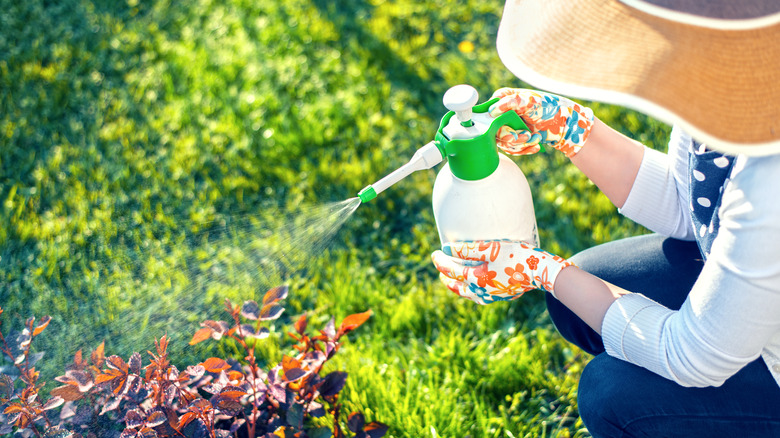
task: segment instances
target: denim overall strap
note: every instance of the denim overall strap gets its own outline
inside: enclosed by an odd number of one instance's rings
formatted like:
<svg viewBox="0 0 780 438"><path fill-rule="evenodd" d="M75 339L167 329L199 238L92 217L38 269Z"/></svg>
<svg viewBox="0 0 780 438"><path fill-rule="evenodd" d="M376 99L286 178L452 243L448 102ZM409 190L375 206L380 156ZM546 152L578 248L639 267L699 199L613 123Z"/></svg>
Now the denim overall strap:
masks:
<svg viewBox="0 0 780 438"><path fill-rule="evenodd" d="M689 191L690 207L696 240L702 255L705 261L710 252L712 244L718 232L719 222L719 217L718 213L724 188L728 181L728 177L734 162L734 157L722 154L718 152L707 150L706 146L694 141L689 156Z"/></svg>

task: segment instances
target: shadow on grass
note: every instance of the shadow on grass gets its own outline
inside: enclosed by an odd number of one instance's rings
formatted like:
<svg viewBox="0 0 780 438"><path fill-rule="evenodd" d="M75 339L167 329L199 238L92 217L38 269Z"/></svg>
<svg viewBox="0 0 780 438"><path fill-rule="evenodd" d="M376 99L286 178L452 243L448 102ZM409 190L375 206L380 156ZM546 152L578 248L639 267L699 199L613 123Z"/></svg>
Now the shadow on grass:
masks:
<svg viewBox="0 0 780 438"><path fill-rule="evenodd" d="M438 70L434 70L430 79L424 79L407 63L384 42L369 30L361 21L369 18L375 7L363 0L347 0L336 2L324 0L313 0L312 2L318 9L332 24L338 28L340 37L339 43L343 47L349 47L349 41L356 41L371 54L370 60L376 63L379 71L385 72L388 80L395 89L408 91L411 95L416 96L427 114L439 116L442 110L441 97L439 90L446 86L444 79Z"/></svg>

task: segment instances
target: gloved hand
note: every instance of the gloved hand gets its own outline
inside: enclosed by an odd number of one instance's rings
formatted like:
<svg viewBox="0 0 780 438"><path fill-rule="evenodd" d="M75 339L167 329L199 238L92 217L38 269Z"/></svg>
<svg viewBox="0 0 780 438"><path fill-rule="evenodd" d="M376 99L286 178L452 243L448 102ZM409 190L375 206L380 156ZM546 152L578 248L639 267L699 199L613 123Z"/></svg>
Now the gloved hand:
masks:
<svg viewBox="0 0 780 438"><path fill-rule="evenodd" d="M542 289L552 293L556 277L563 268L574 265L566 260L520 241L498 240L468 242L448 243L443 246L442 251L435 251L432 255L433 262L440 274L440 279L450 290L458 295L469 299L479 304L488 304L492 302L517 299L525 292L536 289Z"/></svg>
<svg viewBox="0 0 780 438"><path fill-rule="evenodd" d="M490 107L490 114L494 117L511 110L515 111L524 121L530 130L522 130L516 131L507 126L502 127L497 134L497 142L499 147L508 154L513 155L533 154L540 150L539 145L549 146L562 152L569 158L577 154L587 140L594 122L593 111L563 97L535 90L524 89L502 88L495 92L492 97L501 99Z"/></svg>

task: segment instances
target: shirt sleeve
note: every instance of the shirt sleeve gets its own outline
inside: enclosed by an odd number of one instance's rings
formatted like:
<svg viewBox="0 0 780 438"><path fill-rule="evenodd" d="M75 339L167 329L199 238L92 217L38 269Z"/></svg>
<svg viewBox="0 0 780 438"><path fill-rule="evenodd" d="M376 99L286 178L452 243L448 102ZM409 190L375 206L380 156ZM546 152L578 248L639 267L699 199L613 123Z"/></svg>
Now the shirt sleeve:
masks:
<svg viewBox="0 0 780 438"><path fill-rule="evenodd" d="M658 234L683 240L691 240L695 239L690 213L688 197L688 150L692 142L691 137L675 126L670 139L668 155L645 146L643 159L635 181L623 206L618 212Z"/></svg>
<svg viewBox="0 0 780 438"><path fill-rule="evenodd" d="M773 336L780 331L780 204L776 200L780 195L780 154L768 157L737 157L730 180L725 186L720 209L720 228L702 272L687 299L679 311L672 311L639 294L628 294L615 301L608 310L602 325L602 334L608 354L636 364L685 386L718 386L749 362L757 358Z"/></svg>

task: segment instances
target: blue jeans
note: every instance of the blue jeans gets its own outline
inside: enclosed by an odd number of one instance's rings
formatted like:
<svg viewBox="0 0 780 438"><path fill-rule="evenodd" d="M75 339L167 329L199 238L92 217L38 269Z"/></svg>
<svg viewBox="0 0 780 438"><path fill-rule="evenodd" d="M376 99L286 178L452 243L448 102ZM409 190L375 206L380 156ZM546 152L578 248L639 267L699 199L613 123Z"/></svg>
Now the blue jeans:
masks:
<svg viewBox="0 0 780 438"><path fill-rule="evenodd" d="M719 387L686 388L642 368L607 355L600 336L558 301L547 293L547 306L555 326L566 339L595 356L583 371L578 390L578 408L582 419L593 437L684 437L688 438L705 437L780 437L780 389L761 358L749 364ZM646 235L608 243L583 251L570 259L581 268L605 280L631 291L641 293L672 309L680 308L703 266L697 243L664 238L657 235Z"/></svg>

